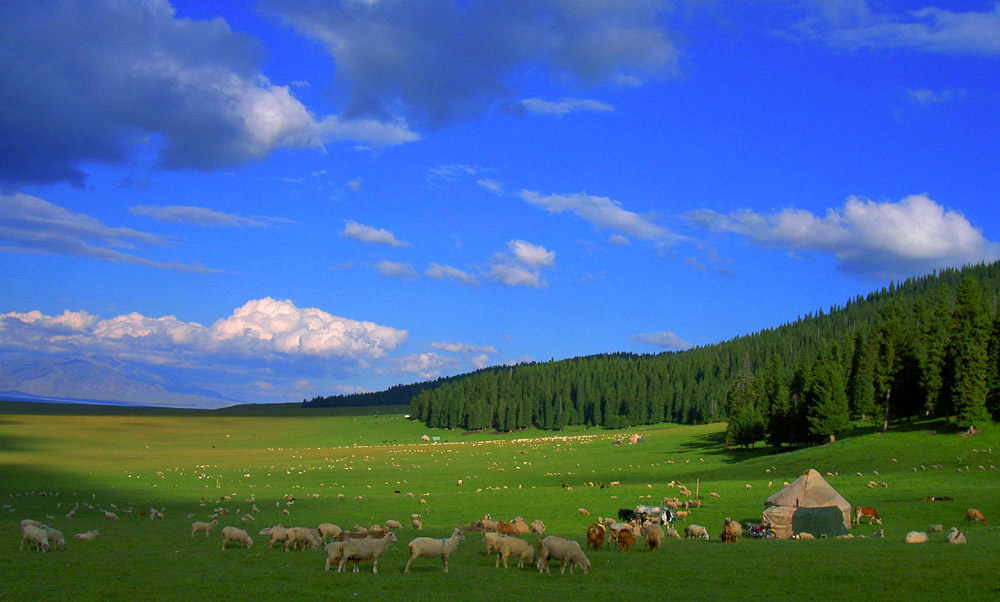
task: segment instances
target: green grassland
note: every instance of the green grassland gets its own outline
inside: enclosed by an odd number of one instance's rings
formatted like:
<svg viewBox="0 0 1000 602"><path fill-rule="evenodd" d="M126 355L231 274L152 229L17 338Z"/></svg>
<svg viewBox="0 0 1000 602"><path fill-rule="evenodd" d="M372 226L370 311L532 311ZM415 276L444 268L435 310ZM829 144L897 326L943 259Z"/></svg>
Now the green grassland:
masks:
<svg viewBox="0 0 1000 602"><path fill-rule="evenodd" d="M0 599L147 600L273 599L302 596L353 599L371 594L381 599L536 599L577 594L612 599L762 599L779 596L800 600L866 597L874 599L996 599L1000 594L1000 533L992 526L964 526L964 511L973 506L1000 522L1000 463L1000 428L991 425L973 437L960 437L939 422L908 423L883 435L862 425L833 444L773 454L770 449L736 450L723 446L724 425L680 426L667 424L628 430L648 439L643 445L611 445L624 431L576 427L556 433L532 430L503 434L432 430L403 418L404 408L341 410L261 407L199 412L0 403ZM672 480L698 490L705 504L686 521L707 526L713 541L667 541L659 552L590 550L591 574L539 575L534 569L495 569L478 534L469 532L443 575L440 561L417 559L408 575L402 574L413 529L406 528L379 563L379 574L323 572L323 551L287 552L267 548L267 538L256 533L265 526L368 525L394 519L409 525L409 514L428 510L421 535L445 538L453 526L482 517L542 519L551 533L583 540L586 527L598 516L678 494ZM878 507L888 539L718 542L723 519L758 520L766 497L809 467L818 469L852 504ZM18 551L20 519L35 518L65 532L67 549L43 554ZM926 530L931 522L963 528L970 542L964 546L946 545L936 533L927 545L909 546L900 541L908 530ZM220 550L222 525L246 527L255 541L253 548ZM190 522L207 518L217 506L232 511L209 537L190 537ZM113 522L82 505L71 520L64 516L76 502L100 507L134 508L134 515ZM252 495L261 511L254 522L240 522ZM151 507L166 508L162 522L137 515ZM77 541L71 535L94 528L102 534L94 541ZM854 527L854 535L871 534L878 526ZM602 489L585 483L614 481L622 484ZM927 503L927 496L949 496L953 501ZM423 434L440 437L439 442L421 443ZM588 508L592 517L578 516L578 508ZM868 489L870 479L888 486Z"/></svg>

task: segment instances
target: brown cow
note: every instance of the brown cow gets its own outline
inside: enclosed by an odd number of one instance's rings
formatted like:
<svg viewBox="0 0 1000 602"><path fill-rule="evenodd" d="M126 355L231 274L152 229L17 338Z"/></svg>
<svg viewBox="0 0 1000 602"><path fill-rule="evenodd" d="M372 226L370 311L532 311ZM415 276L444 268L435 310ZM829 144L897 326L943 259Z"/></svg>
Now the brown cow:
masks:
<svg viewBox="0 0 1000 602"><path fill-rule="evenodd" d="M881 525L883 522L879 515L878 511L875 508L871 507L860 506L855 509L854 523L859 524L862 517L869 517L869 524L875 522Z"/></svg>
<svg viewBox="0 0 1000 602"><path fill-rule="evenodd" d="M587 528L587 545L588 549L592 546L596 552L603 543L604 545L606 532L604 525L598 524L593 524Z"/></svg>
<svg viewBox="0 0 1000 602"><path fill-rule="evenodd" d="M981 522L985 525L988 525L988 521L985 518L982 512L977 509L971 508L967 510L965 518L967 524L974 521L977 522Z"/></svg>
<svg viewBox="0 0 1000 602"><path fill-rule="evenodd" d="M621 529L618 534L617 540L619 552L628 553L631 546L636 541L635 537L631 531L627 529Z"/></svg>
<svg viewBox="0 0 1000 602"><path fill-rule="evenodd" d="M519 536L528 532L528 525L522 521L512 522L511 523L500 521L497 525L498 532L503 535L508 535Z"/></svg>

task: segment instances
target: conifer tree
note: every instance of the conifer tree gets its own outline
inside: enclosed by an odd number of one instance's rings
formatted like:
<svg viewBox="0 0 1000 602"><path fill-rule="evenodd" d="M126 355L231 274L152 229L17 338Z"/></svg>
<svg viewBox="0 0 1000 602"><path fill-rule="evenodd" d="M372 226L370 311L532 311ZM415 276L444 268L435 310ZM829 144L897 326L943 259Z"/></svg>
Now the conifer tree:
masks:
<svg viewBox="0 0 1000 602"><path fill-rule="evenodd" d="M951 342L948 355L949 364L947 372L949 376L947 387L956 423L963 428L988 420L986 409L987 379L987 345L989 333L989 325L982 292L976 280L971 277L965 277L960 284L956 296L953 314Z"/></svg>
<svg viewBox="0 0 1000 602"><path fill-rule="evenodd" d="M811 437L817 439L832 438L845 430L849 423L848 405L841 371L838 360L838 348L832 342L827 349L818 355L814 364L807 393L807 410L808 432Z"/></svg>

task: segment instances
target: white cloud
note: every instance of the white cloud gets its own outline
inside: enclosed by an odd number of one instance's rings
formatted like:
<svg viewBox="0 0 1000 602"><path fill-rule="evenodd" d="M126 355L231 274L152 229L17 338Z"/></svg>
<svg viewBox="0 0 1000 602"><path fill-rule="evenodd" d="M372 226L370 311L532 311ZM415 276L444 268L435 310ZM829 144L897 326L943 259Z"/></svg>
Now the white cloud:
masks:
<svg viewBox="0 0 1000 602"><path fill-rule="evenodd" d="M503 190L502 184L496 180L483 178L483 179L477 180L476 184L495 194L502 194Z"/></svg>
<svg viewBox="0 0 1000 602"><path fill-rule="evenodd" d="M619 234L614 234L609 237L608 242L614 245L619 246L627 246L631 244L630 238Z"/></svg>
<svg viewBox="0 0 1000 602"><path fill-rule="evenodd" d="M723 215L706 209L688 214L689 221L703 227L742 235L761 246L799 251L814 251L830 253L837 259L839 268L845 271L886 279L926 273L934 269L995 260L1000 254L1000 245L984 238L981 230L975 227L961 213L946 209L925 195L911 195L897 203L873 201L855 196L849 197L842 208L828 210L825 216L819 217L808 211L790 208L770 215L762 215L749 209Z"/></svg>
<svg viewBox="0 0 1000 602"><path fill-rule="evenodd" d="M497 353L497 350L492 346L482 346L470 345L457 342L432 342L428 345L433 349L454 353L473 354Z"/></svg>
<svg viewBox="0 0 1000 602"><path fill-rule="evenodd" d="M409 280L417 278L417 274L412 265L408 263L396 262L385 260L381 260L376 264L375 268L382 276L399 279Z"/></svg>
<svg viewBox="0 0 1000 602"><path fill-rule="evenodd" d="M537 98L528 98L520 101L519 105L532 114L543 115L550 115L560 117L567 114L577 112L614 112L614 107L596 100L567 98L559 101L548 101Z"/></svg>
<svg viewBox="0 0 1000 602"><path fill-rule="evenodd" d="M620 234L646 240L662 240L670 237L671 233L648 218L622 208L620 203L605 197L592 196L585 193L543 196L536 192L523 190L520 193L521 198L528 203L542 208L552 213L561 213L568 210L599 229L605 229Z"/></svg>
<svg viewBox="0 0 1000 602"><path fill-rule="evenodd" d="M493 280L506 286L515 287L525 287L542 288L548 284L542 279L539 271L526 269L522 266L508 263L493 263L488 268L486 275Z"/></svg>
<svg viewBox="0 0 1000 602"><path fill-rule="evenodd" d="M460 363L458 359L444 356L434 353L419 353L389 360L397 372L417 375L422 379L431 379L439 377L447 370L454 369Z"/></svg>
<svg viewBox="0 0 1000 602"><path fill-rule="evenodd" d="M156 246L167 246L170 241L157 235L129 228L108 226L96 218L88 215L71 211L39 198L21 193L0 194L0 251L5 252L76 256L111 262L187 272L210 273L218 271L201 266L151 260L119 249L134 250L138 244Z"/></svg>
<svg viewBox="0 0 1000 602"><path fill-rule="evenodd" d="M470 358L470 363L474 369L478 370L487 367L489 364L489 355L483 354L472 358Z"/></svg>
<svg viewBox="0 0 1000 602"><path fill-rule="evenodd" d="M397 240L393 234L389 231L348 221L340 235L341 237L350 238L364 243L379 244L399 248L412 246L409 243Z"/></svg>
<svg viewBox="0 0 1000 602"><path fill-rule="evenodd" d="M907 95L915 102L921 105L926 106L937 104L964 97L967 91L963 90L958 90L948 89L938 92L928 89L906 89Z"/></svg>
<svg viewBox="0 0 1000 602"><path fill-rule="evenodd" d="M681 339L673 332L665 331L649 333L640 333L630 338L635 341L660 347L672 350L683 350L690 349L692 345Z"/></svg>
<svg viewBox="0 0 1000 602"><path fill-rule="evenodd" d="M508 247L518 261L527 266L535 268L548 267L554 264L555 257L555 252L546 250L544 247L532 244L522 240L513 240L508 242Z"/></svg>
<svg viewBox="0 0 1000 602"><path fill-rule="evenodd" d="M861 48L911 48L927 52L950 54L991 56L1000 54L1000 3L994 3L991 10L959 12L932 7L926 7L901 13L876 12L863 0L855 0L848 2L814 2L821 10L795 25L791 33L824 40L830 44L854 50Z"/></svg>
<svg viewBox="0 0 1000 602"><path fill-rule="evenodd" d="M479 287L480 283L479 279L473 275L469 273L454 267L446 265L440 265L436 263L432 263L423 274L428 277L439 280L454 280L473 288Z"/></svg>
<svg viewBox="0 0 1000 602"><path fill-rule="evenodd" d="M359 177L347 183L347 187L353 191L360 191L362 184L362 179L363 178Z"/></svg>
<svg viewBox="0 0 1000 602"><path fill-rule="evenodd" d="M191 206L140 206L129 207L128 211L134 215L151 217L160 221L172 223L186 223L204 226L259 227L265 226L266 222L260 219L253 219L206 208Z"/></svg>

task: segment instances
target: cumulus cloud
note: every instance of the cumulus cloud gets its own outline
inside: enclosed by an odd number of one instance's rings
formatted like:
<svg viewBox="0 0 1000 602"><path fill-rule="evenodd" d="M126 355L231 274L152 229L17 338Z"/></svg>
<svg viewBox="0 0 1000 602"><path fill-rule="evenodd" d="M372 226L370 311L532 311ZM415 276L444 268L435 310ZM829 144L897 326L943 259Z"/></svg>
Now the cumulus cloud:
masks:
<svg viewBox="0 0 1000 602"><path fill-rule="evenodd" d="M544 247L532 244L522 240L513 240L508 242L508 247L518 261L524 265L536 268L553 266L555 258L555 252L546 250Z"/></svg>
<svg viewBox="0 0 1000 602"><path fill-rule="evenodd" d="M865 0L845 2L813 2L818 10L794 26L790 34L821 39L832 45L854 50L861 48L909 48L929 52L948 54L993 56L1000 54L1000 3L995 3L988 10L959 12L932 7L926 7L900 13L880 12L872 9Z"/></svg>
<svg viewBox="0 0 1000 602"><path fill-rule="evenodd" d="M76 256L111 262L188 272L209 273L218 271L200 266L171 262L154 261L119 249L134 250L137 245L168 246L170 241L157 235L129 228L108 226L98 219L88 215L71 211L39 198L21 193L0 194L0 251L5 252Z"/></svg>
<svg viewBox="0 0 1000 602"><path fill-rule="evenodd" d="M140 205L129 207L128 211L134 215L150 217L164 222L205 226L232 227L264 227L267 223L260 219L253 219L197 206L150 206Z"/></svg>
<svg viewBox="0 0 1000 602"><path fill-rule="evenodd" d="M489 278L505 286L514 287L523 287L542 288L548 284L541 277L539 270L531 270L519 265L502 262L490 264L486 273Z"/></svg>
<svg viewBox="0 0 1000 602"><path fill-rule="evenodd" d="M508 248L512 254L498 253L491 257L489 263L484 269L485 276L505 286L541 288L547 286L547 282L541 277L540 268L551 267L554 262L555 252L550 252L543 247L519 240L508 241Z"/></svg>
<svg viewBox="0 0 1000 602"><path fill-rule="evenodd" d="M378 244L397 248L410 247L409 243L397 240L393 234L389 231L348 221L340 235L341 237L353 239L363 243Z"/></svg>
<svg viewBox="0 0 1000 602"><path fill-rule="evenodd" d="M484 368L489 365L489 357L485 353L476 357L470 358L470 363L474 369L478 370Z"/></svg>
<svg viewBox="0 0 1000 602"><path fill-rule="evenodd" d="M693 346L682 339L672 332L666 331L649 333L642 333L632 336L631 340L671 350L684 350L689 349Z"/></svg>
<svg viewBox="0 0 1000 602"><path fill-rule="evenodd" d="M385 260L381 260L376 264L375 269L383 276L396 279L411 280L416 278L417 274L412 265L408 263L396 262Z"/></svg>
<svg viewBox="0 0 1000 602"><path fill-rule="evenodd" d="M519 101L520 107L531 114L561 117L569 113L582 112L614 112L614 107L596 100L567 98L559 101L548 101L537 98L530 98Z"/></svg>
<svg viewBox="0 0 1000 602"><path fill-rule="evenodd" d="M567 194L555 194L544 196L534 191L522 190L519 196L526 202L552 213L571 212L599 229L609 230L616 233L645 240L663 240L672 236L668 230L654 223L651 219L630 211L623 209L620 203L609 198L589 195L585 193Z"/></svg>
<svg viewBox="0 0 1000 602"><path fill-rule="evenodd" d="M668 4L659 0L625 0L618 2L568 2L564 0L486 0L459 4L450 0L426 0L419 2L358 2L353 0L319 3L302 0L266 0L264 6L288 21L299 31L323 44L336 62L336 78L348 95L347 115L384 119L403 111L417 122L436 125L478 114L498 100L513 95L512 84L518 71L538 65L556 77L568 77L587 83L607 82L635 84L676 71L677 51L662 26L662 15Z"/></svg>
<svg viewBox="0 0 1000 602"><path fill-rule="evenodd" d="M1000 245L985 238L981 230L973 226L964 215L940 205L926 195L910 195L898 202L879 202L855 196L849 197L843 207L829 210L821 217L804 210L789 208L770 215L763 215L751 210L744 210L725 215L709 210L692 211L687 217L691 223L718 231L741 234L760 246L798 251L815 251L833 254L843 271L885 279L925 273L934 269L995 260L1000 254Z"/></svg>
<svg viewBox="0 0 1000 602"><path fill-rule="evenodd" d="M397 144L417 139L401 119L357 119L334 115L317 118L292 94L288 86L274 85L258 70L264 54L260 44L248 35L232 31L224 20L178 19L167 0L132 2L68 0L64 2L0 2L0 56L4 57L0 78L0 136L0 183L14 185L65 182L82 187L86 176L80 165L90 162L125 163L137 153L156 148L158 165L168 169L212 170L257 161L279 148L319 148L324 142L348 139L371 145Z"/></svg>
<svg viewBox="0 0 1000 602"><path fill-rule="evenodd" d="M432 263L423 274L428 277L439 280L454 280L473 288L477 288L480 284L479 278L467 272L451 266Z"/></svg>
<svg viewBox="0 0 1000 602"><path fill-rule="evenodd" d="M415 374L422 379L431 379L439 377L446 371L456 368L460 360L454 358L442 356L436 353L418 353L388 360L397 373Z"/></svg>
<svg viewBox="0 0 1000 602"><path fill-rule="evenodd" d="M433 349L454 353L471 354L498 353L494 346L482 346L472 345L456 342L432 342L428 345Z"/></svg>

